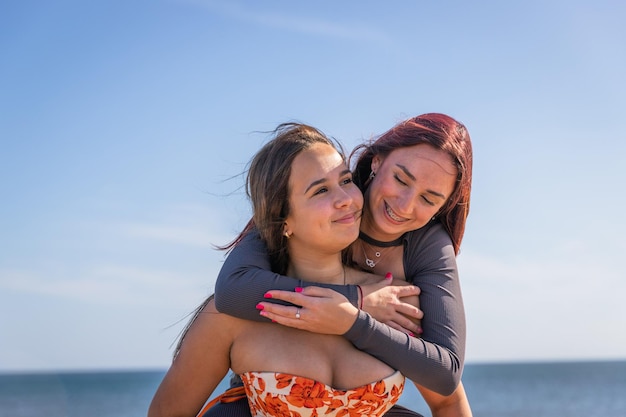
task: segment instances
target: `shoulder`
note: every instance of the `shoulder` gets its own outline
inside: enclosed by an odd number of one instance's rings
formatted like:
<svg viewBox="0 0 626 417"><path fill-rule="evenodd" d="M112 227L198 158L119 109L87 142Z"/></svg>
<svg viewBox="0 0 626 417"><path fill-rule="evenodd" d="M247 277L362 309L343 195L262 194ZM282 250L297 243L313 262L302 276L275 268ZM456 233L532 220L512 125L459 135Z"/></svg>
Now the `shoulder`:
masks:
<svg viewBox="0 0 626 417"><path fill-rule="evenodd" d="M253 228L244 234L239 241L234 246L229 254L229 258L232 257L232 253L237 255L234 257L245 256L267 255L267 249L265 244L256 228Z"/></svg>
<svg viewBox="0 0 626 417"><path fill-rule="evenodd" d="M207 313L222 314L216 309L215 305L215 301L214 296L211 296L208 301L202 309L201 312L203 313Z"/></svg>
<svg viewBox="0 0 626 417"><path fill-rule="evenodd" d="M413 277L417 274L436 271L440 273L443 271L448 271L452 273L456 273L456 257L451 238L439 222L435 222L425 226L420 229L407 233L403 260L405 264L405 269L407 277Z"/></svg>
<svg viewBox="0 0 626 417"><path fill-rule="evenodd" d="M213 296L211 296L200 309L195 320L199 322L201 326L214 326L219 323L230 328L240 324L245 321L218 311L215 305L215 300Z"/></svg>
<svg viewBox="0 0 626 417"><path fill-rule="evenodd" d="M444 249L448 250L452 250L452 254L454 254L451 238L440 222L436 221L428 224L421 228L407 233L405 237L407 243L406 246L407 250L414 252L415 251Z"/></svg>
<svg viewBox="0 0 626 417"><path fill-rule="evenodd" d="M241 240L235 245L235 249L244 247L242 248L254 247L262 242L259 232L256 228L252 228L241 236Z"/></svg>

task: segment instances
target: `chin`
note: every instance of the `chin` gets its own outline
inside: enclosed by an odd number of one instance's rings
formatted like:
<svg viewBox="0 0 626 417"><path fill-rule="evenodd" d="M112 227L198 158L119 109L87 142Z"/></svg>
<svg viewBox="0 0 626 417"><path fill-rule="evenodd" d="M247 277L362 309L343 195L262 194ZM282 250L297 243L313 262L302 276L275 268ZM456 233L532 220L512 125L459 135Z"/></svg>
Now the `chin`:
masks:
<svg viewBox="0 0 626 417"><path fill-rule="evenodd" d="M338 246L341 246L341 250L342 250L348 247L354 242L357 240L359 235L357 230L357 233L354 234L349 236L346 236L336 240L338 244Z"/></svg>

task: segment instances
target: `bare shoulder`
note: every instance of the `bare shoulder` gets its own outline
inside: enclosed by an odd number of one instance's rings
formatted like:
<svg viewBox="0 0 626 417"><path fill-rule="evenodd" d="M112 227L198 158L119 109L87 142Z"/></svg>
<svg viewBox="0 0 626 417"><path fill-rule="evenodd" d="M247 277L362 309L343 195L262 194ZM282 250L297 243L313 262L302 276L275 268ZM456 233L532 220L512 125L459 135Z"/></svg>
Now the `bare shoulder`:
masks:
<svg viewBox="0 0 626 417"><path fill-rule="evenodd" d="M209 357L220 358L226 362L229 362L228 356L234 342L240 335L246 333L246 326L244 321L220 312L216 308L213 299L206 300L198 307L183 333L180 345L180 356L196 358L201 357Z"/></svg>
<svg viewBox="0 0 626 417"><path fill-rule="evenodd" d="M203 309L203 312L207 313L211 313L220 314L215 305L215 301L214 297L211 297L209 301L208 301Z"/></svg>
<svg viewBox="0 0 626 417"><path fill-rule="evenodd" d="M229 315L219 312L216 307L214 298L212 296L204 302L202 306L200 306L195 321L200 321L201 325L206 326L214 326L218 325L222 328L227 328L231 330L234 330L243 324L245 321Z"/></svg>

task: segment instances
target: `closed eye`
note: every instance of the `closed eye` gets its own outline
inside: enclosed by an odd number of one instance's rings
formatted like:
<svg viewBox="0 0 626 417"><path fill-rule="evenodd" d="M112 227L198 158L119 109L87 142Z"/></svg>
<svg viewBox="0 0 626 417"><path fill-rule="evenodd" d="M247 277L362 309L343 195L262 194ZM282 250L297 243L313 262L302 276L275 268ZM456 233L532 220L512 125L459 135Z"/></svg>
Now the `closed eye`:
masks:
<svg viewBox="0 0 626 417"><path fill-rule="evenodd" d="M405 186L407 185L407 183L401 180L399 176L398 175L394 175L394 178L401 184Z"/></svg>

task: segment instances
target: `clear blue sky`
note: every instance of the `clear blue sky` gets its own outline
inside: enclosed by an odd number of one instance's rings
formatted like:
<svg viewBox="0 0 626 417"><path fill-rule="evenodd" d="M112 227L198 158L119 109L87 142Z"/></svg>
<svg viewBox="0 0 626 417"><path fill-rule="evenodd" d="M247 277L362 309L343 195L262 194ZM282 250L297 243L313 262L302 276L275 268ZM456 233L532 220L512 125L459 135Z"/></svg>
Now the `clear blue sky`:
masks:
<svg viewBox="0 0 626 417"><path fill-rule="evenodd" d="M426 112L445 112L466 123L476 150L472 210L459 262L468 320L467 362L533 360L626 358L626 316L621 301L626 293L624 172L626 103L626 3L590 0L504 2L354 1L291 2L213 1L24 1L2 2L0 12L0 371L166 367L185 317L212 289L223 255L210 247L230 240L243 225L249 213L238 175L266 137L253 132L267 130L284 121L297 120L315 125L350 148L407 117Z"/></svg>

